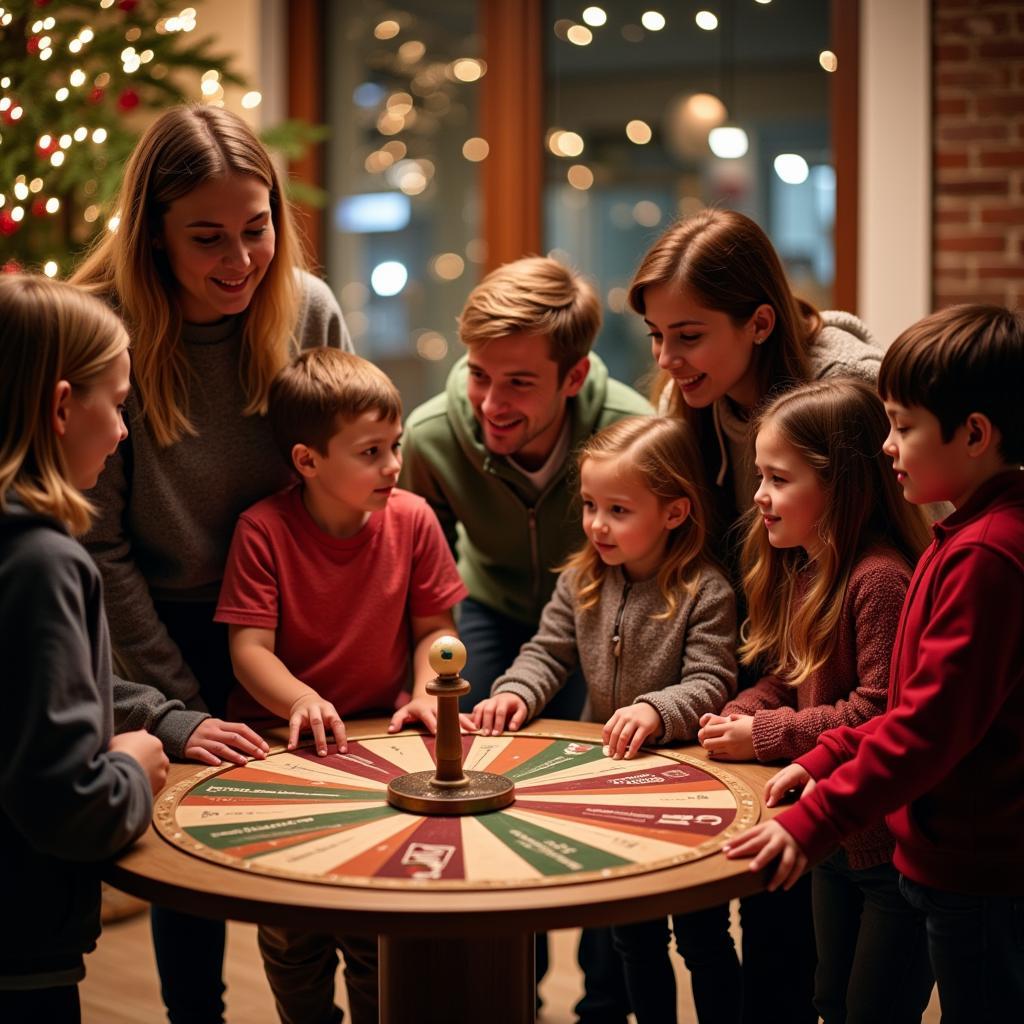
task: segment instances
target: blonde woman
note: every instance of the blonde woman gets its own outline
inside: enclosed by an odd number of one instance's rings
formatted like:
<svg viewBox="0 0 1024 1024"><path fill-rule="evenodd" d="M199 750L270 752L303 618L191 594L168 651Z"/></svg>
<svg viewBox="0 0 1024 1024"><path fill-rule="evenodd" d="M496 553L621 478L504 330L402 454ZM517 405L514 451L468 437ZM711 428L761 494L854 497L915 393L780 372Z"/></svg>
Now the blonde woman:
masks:
<svg viewBox="0 0 1024 1024"><path fill-rule="evenodd" d="M213 614L233 529L240 511L289 483L290 469L277 453L265 415L269 382L297 350L320 345L352 348L339 308L325 284L305 272L300 245L280 180L264 148L241 118L214 107L186 106L169 109L144 133L126 167L117 206L121 223L100 241L71 279L108 302L121 314L133 339L133 389L125 409L131 432L91 496L99 515L85 542L101 569L115 655L128 677L148 683L191 708L221 716L232 678L225 626L213 624ZM171 1022L222 1019L224 925L156 908L153 921L158 966ZM229 726L223 736L223 751L250 751Z"/></svg>

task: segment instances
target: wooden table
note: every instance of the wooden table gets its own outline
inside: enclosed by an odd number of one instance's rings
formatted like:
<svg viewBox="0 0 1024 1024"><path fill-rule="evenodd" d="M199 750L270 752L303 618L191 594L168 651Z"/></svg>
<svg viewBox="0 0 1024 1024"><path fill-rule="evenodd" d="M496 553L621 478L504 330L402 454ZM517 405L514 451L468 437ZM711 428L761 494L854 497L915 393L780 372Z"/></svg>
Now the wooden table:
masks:
<svg viewBox="0 0 1024 1024"><path fill-rule="evenodd" d="M381 1021L385 1024L487 1020L491 1024L524 1024L534 1018L535 994L533 956L535 932L578 926L602 926L644 920L708 907L763 889L763 880L747 871L747 861L727 861L720 852L696 861L643 874L527 889L413 891L327 885L256 875L199 859L171 845L152 829L107 870L104 877L116 887L157 904L208 917L378 935L380 956ZM599 725L539 719L530 727L589 743L600 742ZM759 797L773 770L759 765L728 764L728 771L747 783ZM348 733L353 739L383 732L384 719L351 723ZM173 765L168 786L202 772L200 765ZM696 760L707 761L703 749L696 745L683 751ZM773 816L761 803L761 819Z"/></svg>

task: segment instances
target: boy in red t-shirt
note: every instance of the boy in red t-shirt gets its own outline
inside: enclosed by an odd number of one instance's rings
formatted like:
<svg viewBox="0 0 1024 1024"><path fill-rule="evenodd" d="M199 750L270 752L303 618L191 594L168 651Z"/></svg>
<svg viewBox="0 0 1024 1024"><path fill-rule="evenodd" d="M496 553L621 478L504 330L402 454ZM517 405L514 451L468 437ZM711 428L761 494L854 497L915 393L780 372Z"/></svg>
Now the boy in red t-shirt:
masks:
<svg viewBox="0 0 1024 1024"><path fill-rule="evenodd" d="M391 380L372 363L338 349L309 349L278 374L269 391L268 416L279 446L302 480L244 511L234 534L215 619L228 624L233 669L243 689L234 690L228 703L244 720L288 721L290 749L296 747L302 730L311 730L318 755L327 756L329 734L342 755L348 750L343 715L387 712L391 732L414 720L436 730L435 702L425 691L434 674L428 665L428 648L439 636L455 633L451 609L467 594L437 519L423 499L395 487L400 469L401 399ZM341 1019L333 1001L337 946L343 949L353 1024L377 1020L376 942L369 939L260 926L259 937L267 974L283 1021ZM413 697L395 711L409 670L410 650L413 664Z"/></svg>
<svg viewBox="0 0 1024 1024"><path fill-rule="evenodd" d="M1019 1019L1024 1005L1024 870L1024 538L1024 415L1015 381L1024 380L1024 316L997 306L957 306L935 313L907 329L887 350L878 381L892 429L882 449L891 457L906 499L916 504L950 501L957 510L934 526L935 539L919 561L904 604L891 663L887 712L855 728L843 727L822 733L816 747L768 782L765 799L771 807L790 789L804 787L797 805L730 842L728 857L753 857L749 870L759 872L778 857L768 888L790 887L810 862L821 858L841 839L884 815L897 844L894 859L904 897L926 916L929 952L938 986L944 1024Z"/></svg>

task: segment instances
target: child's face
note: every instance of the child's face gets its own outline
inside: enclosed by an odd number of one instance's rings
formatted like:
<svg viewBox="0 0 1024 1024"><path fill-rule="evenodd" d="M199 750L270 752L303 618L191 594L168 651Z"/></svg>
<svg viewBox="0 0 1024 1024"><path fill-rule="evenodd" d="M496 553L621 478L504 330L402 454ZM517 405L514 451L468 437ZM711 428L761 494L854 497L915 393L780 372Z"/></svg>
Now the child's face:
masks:
<svg viewBox="0 0 1024 1024"><path fill-rule="evenodd" d="M475 345L470 350L468 360L469 369L467 396L481 428L485 447L494 454L514 456L529 468L542 465L556 444L563 423L567 399L577 393L585 380L590 363L582 359L559 384L558 365L550 355L550 343L546 336L519 333Z"/></svg>
<svg viewBox="0 0 1024 1024"><path fill-rule="evenodd" d="M309 450L316 470L311 474L304 474L308 486L315 491L321 507L331 506L337 513L368 513L384 508L397 482L402 463L400 451L401 422L382 419L376 411L367 411L354 420L344 423L328 442L326 455Z"/></svg>
<svg viewBox="0 0 1024 1024"><path fill-rule="evenodd" d="M89 389L73 389L68 393L62 409L58 411L58 434L72 483L81 491L94 487L107 460L127 434L123 413L123 405L130 389L130 357L126 348L111 363Z"/></svg>
<svg viewBox="0 0 1024 1024"><path fill-rule="evenodd" d="M647 579L656 573L668 539L669 531L684 522L690 511L689 501L684 498L666 503L652 493L626 464L624 458L586 458L580 469L584 532L606 565L621 565L629 580Z"/></svg>
<svg viewBox="0 0 1024 1024"><path fill-rule="evenodd" d="M943 442L938 418L922 406L904 406L892 400L885 400L884 405L890 424L890 431L883 445L883 452L893 459L893 467L906 500L915 504L949 501L956 502L962 490L970 487L962 479L958 458L957 436L965 431L966 427L960 427L948 444Z"/></svg>
<svg viewBox="0 0 1024 1024"><path fill-rule="evenodd" d="M770 544L781 549L800 547L813 557L821 550L823 543L818 531L818 525L826 506L826 494L816 473L794 446L787 441L772 422L768 420L758 432L755 441L755 465L760 482L754 496L754 503L761 512Z"/></svg>
<svg viewBox="0 0 1024 1024"><path fill-rule="evenodd" d="M221 179L208 180L172 203L164 214L162 235L158 243L165 251L173 274L179 286L179 299L184 320L193 323L210 323L247 309L274 256L275 250L275 229L271 218L269 190L259 179L251 175L233 173Z"/></svg>
<svg viewBox="0 0 1024 1024"><path fill-rule="evenodd" d="M686 404L693 408L704 408L726 395L748 408L759 400L753 366L755 339L763 338L774 327L774 313L769 306L760 307L746 324L738 328L726 313L701 306L689 292L671 284L650 286L644 290L645 321L650 331L652 354L659 367L671 375Z"/></svg>

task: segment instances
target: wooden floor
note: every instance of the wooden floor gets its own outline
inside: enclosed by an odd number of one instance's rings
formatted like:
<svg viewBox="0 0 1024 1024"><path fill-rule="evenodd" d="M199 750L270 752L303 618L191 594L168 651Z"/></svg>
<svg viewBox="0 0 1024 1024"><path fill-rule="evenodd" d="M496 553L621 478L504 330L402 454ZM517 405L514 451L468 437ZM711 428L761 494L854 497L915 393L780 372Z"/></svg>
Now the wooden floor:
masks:
<svg viewBox="0 0 1024 1024"><path fill-rule="evenodd" d="M125 920L106 925L97 950L87 958L87 978L81 986L84 1024L157 1024L164 1020L146 912ZM257 949L255 926L230 922L226 963L228 1024L277 1024L278 1020ZM582 979L575 960L577 930L551 932L551 969L540 988L545 1007L538 1019L539 1024L573 1024L576 1018L571 1009L582 993ZM679 1024L696 1024L686 971L677 955L673 957L679 990ZM925 1024L939 1024L938 1002L934 995L924 1018ZM338 1000L344 1006L344 985L339 983Z"/></svg>

